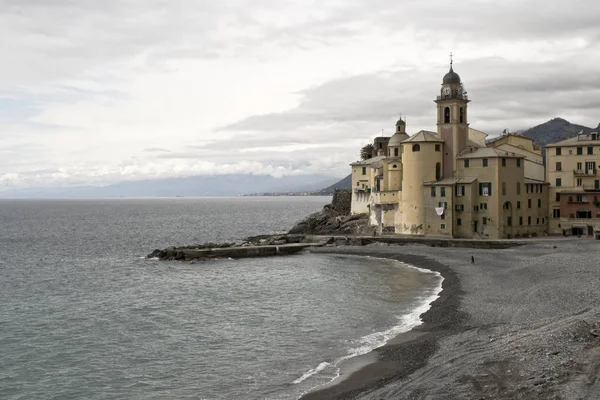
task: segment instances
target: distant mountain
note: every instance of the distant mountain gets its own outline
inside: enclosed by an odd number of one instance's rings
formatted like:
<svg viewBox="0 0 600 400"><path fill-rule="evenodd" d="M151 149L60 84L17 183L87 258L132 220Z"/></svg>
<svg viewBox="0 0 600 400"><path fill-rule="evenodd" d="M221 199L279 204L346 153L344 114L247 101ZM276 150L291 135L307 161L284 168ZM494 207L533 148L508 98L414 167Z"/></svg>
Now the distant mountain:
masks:
<svg viewBox="0 0 600 400"><path fill-rule="evenodd" d="M319 191L318 193L324 195L328 195L332 194L338 189L351 189L352 187L352 176L350 173L349 175L330 186L327 187Z"/></svg>
<svg viewBox="0 0 600 400"><path fill-rule="evenodd" d="M124 182L101 187L91 186L84 186L64 188L36 188L0 191L0 198L107 198L130 197L170 197L183 196L187 197L204 196L233 196L254 193L315 191L338 180L338 178L318 174L277 178L267 175L235 174L228 175L198 176L179 178L156 179Z"/></svg>
<svg viewBox="0 0 600 400"><path fill-rule="evenodd" d="M546 145L552 143L576 136L579 132L588 133L594 129L580 125L573 124L566 120L561 118L555 118L547 122L520 132L520 134L529 138L533 139L535 143L545 148Z"/></svg>

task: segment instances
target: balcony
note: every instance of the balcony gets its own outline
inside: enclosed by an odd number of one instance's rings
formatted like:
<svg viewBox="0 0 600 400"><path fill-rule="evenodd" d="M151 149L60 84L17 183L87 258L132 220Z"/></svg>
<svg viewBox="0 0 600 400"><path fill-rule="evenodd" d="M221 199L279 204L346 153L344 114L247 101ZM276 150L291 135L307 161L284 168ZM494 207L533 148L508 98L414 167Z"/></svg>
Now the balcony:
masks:
<svg viewBox="0 0 600 400"><path fill-rule="evenodd" d="M583 184L582 187L584 191L593 192L600 192L600 186L592 185L587 185Z"/></svg>
<svg viewBox="0 0 600 400"><path fill-rule="evenodd" d="M574 169L573 172L574 176L581 177L597 176L597 171L594 167L594 169L586 170L582 170Z"/></svg>
<svg viewBox="0 0 600 400"><path fill-rule="evenodd" d="M371 188L359 188L355 189L355 192L360 193L371 193Z"/></svg>

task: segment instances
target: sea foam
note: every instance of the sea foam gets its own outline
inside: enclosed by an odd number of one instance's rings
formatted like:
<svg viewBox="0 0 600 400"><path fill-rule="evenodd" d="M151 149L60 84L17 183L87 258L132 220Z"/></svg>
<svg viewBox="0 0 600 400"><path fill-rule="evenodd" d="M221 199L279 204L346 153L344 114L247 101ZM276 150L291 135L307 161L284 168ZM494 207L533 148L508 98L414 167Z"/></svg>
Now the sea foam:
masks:
<svg viewBox="0 0 600 400"><path fill-rule="evenodd" d="M421 268L395 260L384 258L368 257L388 261L393 261L404 267L412 268L422 272L437 275L440 279L438 286L425 294L419 298L419 304L408 313L398 317L399 323L384 331L371 333L362 337L357 341L359 345L350 349L346 355L336 359L333 363L323 362L316 367L306 372L299 378L292 382L298 384L326 369L329 366L334 367L336 371L335 376L327 382L316 386L307 391L303 392L301 396L321 386L330 384L340 376L340 371L339 364L344 361L358 356L366 354L384 345L391 339L401 334L409 331L422 324L421 315L428 311L431 307L431 303L438 299L441 291L443 279L439 272Z"/></svg>

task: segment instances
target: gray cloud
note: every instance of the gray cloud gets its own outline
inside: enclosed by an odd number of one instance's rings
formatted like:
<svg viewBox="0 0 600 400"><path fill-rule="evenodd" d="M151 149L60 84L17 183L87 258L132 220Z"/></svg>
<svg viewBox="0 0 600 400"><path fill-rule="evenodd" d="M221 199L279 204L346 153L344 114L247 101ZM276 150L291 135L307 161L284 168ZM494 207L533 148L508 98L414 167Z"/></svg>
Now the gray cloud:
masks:
<svg viewBox="0 0 600 400"><path fill-rule="evenodd" d="M408 118L408 132L435 128L435 97L446 69L448 51L456 51L456 71L461 75L471 98L469 118L473 127L492 133L526 128L559 116L584 125L597 126L600 103L600 23L600 3L576 0L567 5L557 0L517 2L423 0L418 2L390 0L324 0L320 1L236 0L210 1L184 0L0 0L0 52L6 56L0 66L0 177L15 183L14 171L43 179L57 175L76 181L184 173L185 167L213 174L220 166L249 163L250 168L284 167L290 170L318 168L344 173L362 145L383 130L390 135L400 112ZM300 60L312 77L293 87L299 103L284 111L258 107L249 113L241 106L234 118L224 112L214 119L215 130L203 126L183 138L173 138L169 111L187 107L196 97L178 100L178 92L171 93L168 78L147 81L158 85L141 89L131 83L141 74L178 78L179 67L206 63L189 92L201 91L224 64L232 75L244 70L245 63L261 65L287 78L286 63L287 59ZM326 56L330 51L335 54L358 53L353 65L331 67ZM96 154L93 163L87 151L103 144L120 155L106 154L106 161ZM164 104L146 106L143 96L165 97ZM200 103L197 112L208 122L218 110L205 111ZM218 92L235 93L225 82ZM36 117L54 107L47 119ZM104 138L118 128L120 137ZM238 99L232 94L231 103L247 101ZM78 140L86 145L70 148ZM132 147L127 156L122 148Z"/></svg>

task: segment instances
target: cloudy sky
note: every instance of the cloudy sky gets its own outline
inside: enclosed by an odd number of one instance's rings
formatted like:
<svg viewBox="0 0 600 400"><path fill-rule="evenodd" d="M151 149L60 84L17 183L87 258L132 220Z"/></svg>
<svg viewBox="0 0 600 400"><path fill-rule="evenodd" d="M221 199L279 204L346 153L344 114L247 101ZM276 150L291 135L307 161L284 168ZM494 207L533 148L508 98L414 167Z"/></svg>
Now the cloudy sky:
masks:
<svg viewBox="0 0 600 400"><path fill-rule="evenodd" d="M559 116L579 124L597 127L600 117L600 1L536 1L269 0L0 0L0 190L22 187L103 184L132 179L246 172L276 176L319 172L343 177L349 170L348 164L357 158L359 148L383 131L390 136L400 112L407 117L409 133L435 128L435 97L448 67L449 52L454 52L455 70L460 74L470 97L470 125L491 134L530 127Z"/></svg>

